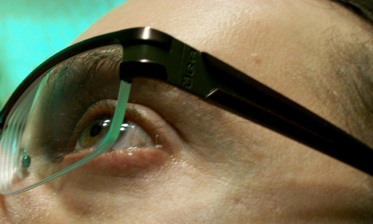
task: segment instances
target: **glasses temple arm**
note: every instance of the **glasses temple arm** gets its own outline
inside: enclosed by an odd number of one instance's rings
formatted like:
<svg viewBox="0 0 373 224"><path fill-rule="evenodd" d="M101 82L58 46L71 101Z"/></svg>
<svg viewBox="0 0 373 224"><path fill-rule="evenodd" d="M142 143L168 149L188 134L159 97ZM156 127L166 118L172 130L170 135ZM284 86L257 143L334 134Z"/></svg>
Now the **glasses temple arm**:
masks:
<svg viewBox="0 0 373 224"><path fill-rule="evenodd" d="M373 150L366 145L322 118L282 95L214 57L206 53L201 53L186 45L174 39L170 47L164 47L149 45L143 43L124 47L125 54L121 66L121 79L130 82L136 77L146 77L161 80L202 98L215 105L245 118L268 128L326 154L373 176Z"/></svg>
<svg viewBox="0 0 373 224"><path fill-rule="evenodd" d="M207 68L209 74L220 83L224 83L225 87L213 89L210 94L206 96L207 100L216 105L284 135L352 166L373 176L373 149L353 137L322 118L289 99L267 87L257 81L238 71L210 55L202 52L202 56Z"/></svg>

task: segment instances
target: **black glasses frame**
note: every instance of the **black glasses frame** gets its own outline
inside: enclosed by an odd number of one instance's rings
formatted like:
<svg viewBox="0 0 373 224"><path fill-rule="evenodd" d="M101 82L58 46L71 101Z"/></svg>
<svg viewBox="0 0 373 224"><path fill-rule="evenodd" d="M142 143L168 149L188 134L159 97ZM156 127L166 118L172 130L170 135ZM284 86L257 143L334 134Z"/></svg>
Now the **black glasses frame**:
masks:
<svg viewBox="0 0 373 224"><path fill-rule="evenodd" d="M204 52L200 52L184 43L162 32L146 27L123 30L106 34L83 41L65 49L49 59L37 68L21 83L0 112L0 139L2 130L7 128L5 124L8 115L18 100L33 83L44 73L63 60L90 49L113 44L122 44L124 54L120 67L120 77L122 81L130 82L137 77L145 77L163 81L199 97L212 104L243 117L306 145L354 167L373 176L373 149L324 119L275 91L209 54Z"/></svg>
<svg viewBox="0 0 373 224"><path fill-rule="evenodd" d="M369 0L337 0L337 2L341 2L341 3L351 7L355 10L363 15L371 22L373 22L373 1Z"/></svg>

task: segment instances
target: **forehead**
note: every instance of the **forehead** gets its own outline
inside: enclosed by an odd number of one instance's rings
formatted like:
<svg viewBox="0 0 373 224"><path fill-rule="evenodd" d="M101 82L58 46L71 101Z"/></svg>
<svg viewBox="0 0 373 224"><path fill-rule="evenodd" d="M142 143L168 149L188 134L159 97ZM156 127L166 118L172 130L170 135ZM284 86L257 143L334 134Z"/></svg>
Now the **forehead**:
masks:
<svg viewBox="0 0 373 224"><path fill-rule="evenodd" d="M293 98L299 102L303 101L304 95L299 88L295 89L295 86L304 86L309 85L310 81L301 77L307 71L312 71L311 79L316 79L322 76L323 63L328 60L327 42L332 34L328 33L331 27L337 28L339 36L346 36L351 31L350 27L359 21L358 18L339 4L323 0L306 0L298 1L288 0L276 1L264 0L214 1L210 0L202 1L179 1L155 0L151 2L144 0L129 1L116 9L99 21L80 37L78 41L101 34L132 27L147 26L158 29L171 35L202 51L206 51L281 92Z"/></svg>
<svg viewBox="0 0 373 224"><path fill-rule="evenodd" d="M202 51L207 51L222 59L237 60L245 55L259 53L260 50L269 51L277 51L281 44L288 42L296 43L297 39L316 39L322 37L322 32L331 27L343 24L344 12L340 12L341 4L334 4L330 1L320 0L310 0L294 1L290 0L276 1L243 0L235 1L197 1L193 0L188 3L181 1L156 0L151 2L143 0L130 0L99 21L77 40L78 41L101 34L132 27L149 26L170 34L175 37ZM308 30L312 35L307 34Z"/></svg>

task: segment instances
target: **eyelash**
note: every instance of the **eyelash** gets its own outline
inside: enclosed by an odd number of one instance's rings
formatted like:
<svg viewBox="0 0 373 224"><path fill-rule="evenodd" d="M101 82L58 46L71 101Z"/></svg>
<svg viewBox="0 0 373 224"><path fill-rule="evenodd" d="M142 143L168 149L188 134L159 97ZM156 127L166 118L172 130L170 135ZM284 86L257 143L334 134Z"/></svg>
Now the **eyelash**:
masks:
<svg viewBox="0 0 373 224"><path fill-rule="evenodd" d="M99 143L104 137L110 127L110 123L115 109L116 101L112 100L103 100L105 101L100 101L91 106L81 118L74 129L70 146L74 145L74 153L82 150L91 149L98 145ZM120 135L112 150L127 148L146 147L154 145L153 139L145 130L135 123L128 120L124 120L122 126Z"/></svg>

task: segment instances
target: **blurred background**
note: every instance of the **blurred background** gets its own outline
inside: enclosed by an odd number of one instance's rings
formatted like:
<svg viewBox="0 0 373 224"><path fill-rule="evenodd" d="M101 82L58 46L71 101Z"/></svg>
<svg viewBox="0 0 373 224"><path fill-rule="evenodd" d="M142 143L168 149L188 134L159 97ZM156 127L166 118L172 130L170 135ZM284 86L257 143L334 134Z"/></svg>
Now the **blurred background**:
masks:
<svg viewBox="0 0 373 224"><path fill-rule="evenodd" d="M70 44L79 34L83 32L92 24L101 17L114 8L127 0L36 0L32 1L28 0L1 0L0 11L0 106L4 105L5 101L23 79L35 68L45 60Z"/></svg>

